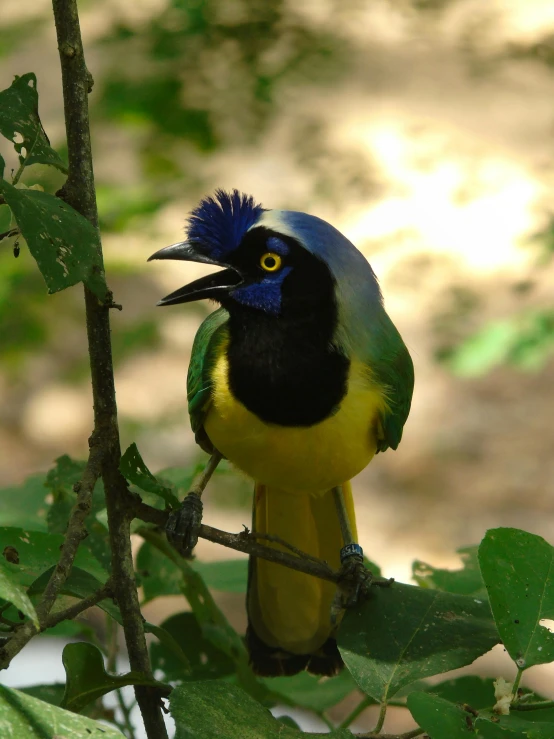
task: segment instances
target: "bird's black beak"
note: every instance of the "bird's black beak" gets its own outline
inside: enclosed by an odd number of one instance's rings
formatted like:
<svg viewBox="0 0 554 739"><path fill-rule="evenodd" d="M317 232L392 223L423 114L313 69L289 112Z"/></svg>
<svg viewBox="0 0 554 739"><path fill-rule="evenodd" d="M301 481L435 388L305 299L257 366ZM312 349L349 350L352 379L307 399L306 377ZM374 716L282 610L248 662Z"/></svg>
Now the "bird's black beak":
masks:
<svg viewBox="0 0 554 739"><path fill-rule="evenodd" d="M243 277L237 270L225 263L214 259L203 253L198 245L187 242L181 242L161 249L149 257L148 261L159 259L168 259L190 261L209 264L226 268L221 271L206 276L196 280L168 295L158 302L157 306L163 306L189 302L207 298L217 300L226 295L233 289L243 282Z"/></svg>

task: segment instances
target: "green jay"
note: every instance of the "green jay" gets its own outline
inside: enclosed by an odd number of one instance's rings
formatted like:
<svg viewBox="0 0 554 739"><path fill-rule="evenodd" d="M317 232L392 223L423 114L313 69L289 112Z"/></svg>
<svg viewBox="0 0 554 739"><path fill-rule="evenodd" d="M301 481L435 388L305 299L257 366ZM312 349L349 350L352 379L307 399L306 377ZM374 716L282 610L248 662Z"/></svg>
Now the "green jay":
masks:
<svg viewBox="0 0 554 739"><path fill-rule="evenodd" d="M301 212L265 209L249 196L217 190L215 196L203 199L190 216L185 240L156 252L150 259L174 259L206 263L224 268L169 294L158 304L166 306L209 298L220 305L201 325L194 340L187 383L190 420L198 444L207 452L223 455L254 481L253 531L279 538L337 568L341 563L341 550L359 554L350 479L366 467L377 452L398 448L410 408L414 381L413 364L403 340L385 310L377 278L361 252L335 228L323 220ZM315 674L334 675L343 664L335 642L336 624L330 616L336 589L333 583L251 556L247 598L248 625L247 643L254 672L263 675L290 675L306 669Z"/></svg>

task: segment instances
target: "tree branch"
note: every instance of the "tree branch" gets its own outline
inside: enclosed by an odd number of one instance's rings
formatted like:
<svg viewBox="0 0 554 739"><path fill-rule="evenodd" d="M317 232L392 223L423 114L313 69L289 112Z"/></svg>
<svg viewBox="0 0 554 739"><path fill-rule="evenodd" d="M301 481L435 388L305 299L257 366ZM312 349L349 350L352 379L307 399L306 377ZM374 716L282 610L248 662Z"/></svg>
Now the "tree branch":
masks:
<svg viewBox="0 0 554 739"><path fill-rule="evenodd" d="M223 531L203 524L200 528L199 537L222 545L290 568L308 574L333 582L340 582L340 572L331 568L324 560L319 560L296 549L296 555L259 544L256 540L257 534L246 531L236 534ZM167 512L156 509L142 502L139 496L134 496L133 514L142 521L154 524L161 528L165 528L168 516Z"/></svg>
<svg viewBox="0 0 554 739"><path fill-rule="evenodd" d="M41 631L51 628L64 620L70 620L74 619L80 614L89 608L93 607L106 598L113 596L113 583L109 579L104 586L93 593L67 608L56 612L50 615L41 626Z"/></svg>
<svg viewBox="0 0 554 739"><path fill-rule="evenodd" d="M127 505L128 494L125 480L119 471L120 447L110 334L109 304L114 303L110 295L106 305L101 305L92 292L85 287L86 320L94 407L95 438L102 449L102 476L105 488L112 559L112 577L121 613L131 669L142 672L148 677L152 675L134 576ZM85 62L76 0L52 0L62 75L64 109L68 148L69 171L67 181L58 195L97 227L98 219L94 181L88 107L88 96L93 83ZM135 685L135 692L149 739L167 739L167 734L158 696L149 688ZM101 243L98 238L98 263L103 267Z"/></svg>

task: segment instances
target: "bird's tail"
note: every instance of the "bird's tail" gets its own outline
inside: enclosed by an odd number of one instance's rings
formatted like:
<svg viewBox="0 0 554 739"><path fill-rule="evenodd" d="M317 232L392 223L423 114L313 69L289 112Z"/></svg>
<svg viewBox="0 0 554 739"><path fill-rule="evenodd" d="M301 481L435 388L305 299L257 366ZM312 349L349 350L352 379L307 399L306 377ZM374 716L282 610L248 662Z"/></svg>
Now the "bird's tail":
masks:
<svg viewBox="0 0 554 739"><path fill-rule="evenodd" d="M251 557L250 562L247 602L248 618L247 642L254 671L263 676L292 675L306 668L314 674L333 675L343 666L333 635L334 630L330 620L331 608L336 589L335 584L262 559ZM278 537L302 551L324 560L336 570L340 565L340 552L343 542L338 516L332 492L317 495L293 494L257 483L255 489L253 519L253 527L256 532ZM343 493L353 533L356 538L355 516L350 483L343 484ZM262 544L287 551L281 544L260 540Z"/></svg>

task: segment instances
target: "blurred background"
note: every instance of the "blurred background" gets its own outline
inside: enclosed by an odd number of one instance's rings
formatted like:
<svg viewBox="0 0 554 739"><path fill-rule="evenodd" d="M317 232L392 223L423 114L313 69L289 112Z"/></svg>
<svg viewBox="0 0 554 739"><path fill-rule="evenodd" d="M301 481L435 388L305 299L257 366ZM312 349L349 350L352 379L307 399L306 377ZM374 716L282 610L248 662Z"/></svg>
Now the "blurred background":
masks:
<svg viewBox="0 0 554 739"><path fill-rule="evenodd" d="M527 529L554 541L554 360L554 211L551 200L554 172L554 4L545 0L305 0L82 0L80 8L87 63L96 83L90 98L96 178L108 280L122 312L112 311L117 393L123 448L135 441L152 471L202 458L193 441L186 411L186 373L193 335L210 305L155 308L156 300L200 274L199 265L145 263L151 252L180 239L189 209L216 187L239 188L269 207L307 211L332 222L364 252L380 278L388 311L412 352L417 376L413 407L399 451L379 455L355 483L361 541L369 557L381 564L386 575L407 581L413 558L444 566L460 566L455 547L478 543L487 528L503 525ZM17 487L29 474L45 471L62 452L83 458L91 428L91 403L81 289L47 297L43 281L25 247L16 261L6 240L0 246L0 485ZM15 73L37 72L41 119L53 145L64 153L63 107L55 36L49 0L2 0L0 88L9 87ZM250 485L237 476L208 492L205 521L235 531L249 522ZM53 192L64 182L61 174L35 165L22 180ZM199 556L214 559L226 554L202 542ZM0 143L9 168L17 163L8 141ZM7 207L0 207L0 232L10 227Z"/></svg>

